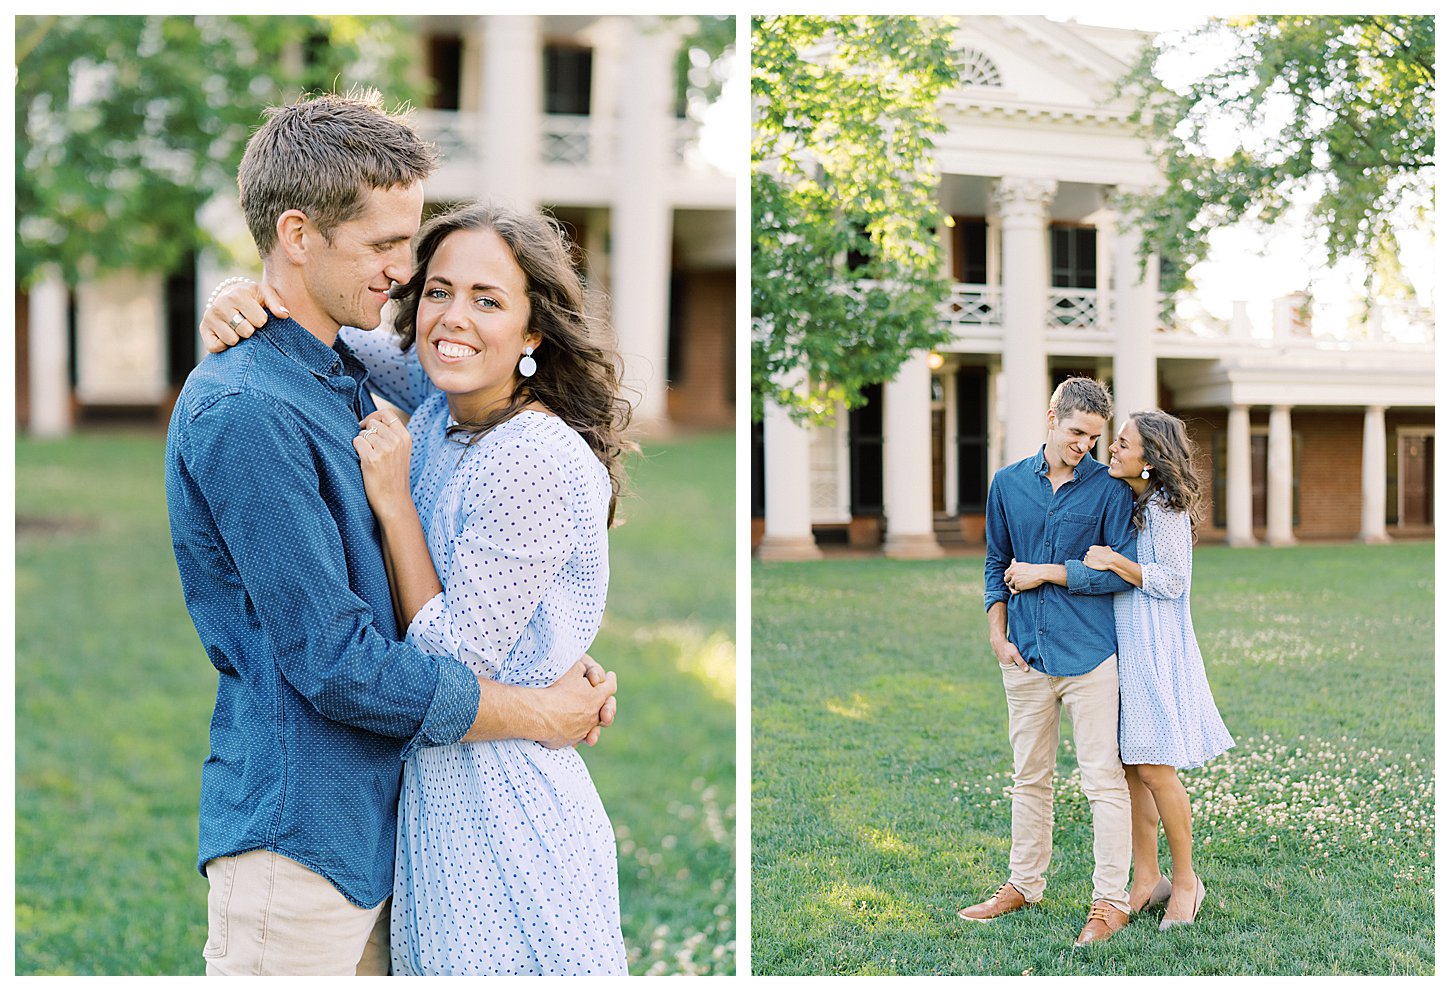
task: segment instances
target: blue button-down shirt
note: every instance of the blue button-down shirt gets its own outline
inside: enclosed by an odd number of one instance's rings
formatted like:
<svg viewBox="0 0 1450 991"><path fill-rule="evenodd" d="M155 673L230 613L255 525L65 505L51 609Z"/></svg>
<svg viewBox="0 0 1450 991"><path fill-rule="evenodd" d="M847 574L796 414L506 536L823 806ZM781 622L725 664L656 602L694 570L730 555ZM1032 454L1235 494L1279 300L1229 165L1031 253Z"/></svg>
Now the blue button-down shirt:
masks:
<svg viewBox="0 0 1450 991"><path fill-rule="evenodd" d="M1132 495L1129 485L1110 476L1106 466L1087 454L1075 468L1072 478L1053 491L1043 448L1033 456L1000 469L993 478L988 495L986 531L985 605L1008 602L1008 637L1031 667L1054 676L1075 676L1089 672L1117 651L1112 594L1133 587L1114 572L1089 569L1081 560L1092 545L1108 545L1128 557L1136 560L1136 532L1131 523ZM1005 586L1004 571L1014 559L1028 564L1066 563L1068 587L1048 583L1013 596Z"/></svg>
<svg viewBox="0 0 1450 991"><path fill-rule="evenodd" d="M428 656L399 641L379 539L352 442L361 417L374 408L366 389L366 371L343 342L329 348L293 320L272 320L241 345L206 359L192 372L176 403L167 438L166 485L173 542L188 610L219 678L208 756L202 768L198 869L212 858L259 849L275 850L327 878L355 905L376 906L391 892L401 761L419 747L458 742L477 716L478 680L455 658Z"/></svg>

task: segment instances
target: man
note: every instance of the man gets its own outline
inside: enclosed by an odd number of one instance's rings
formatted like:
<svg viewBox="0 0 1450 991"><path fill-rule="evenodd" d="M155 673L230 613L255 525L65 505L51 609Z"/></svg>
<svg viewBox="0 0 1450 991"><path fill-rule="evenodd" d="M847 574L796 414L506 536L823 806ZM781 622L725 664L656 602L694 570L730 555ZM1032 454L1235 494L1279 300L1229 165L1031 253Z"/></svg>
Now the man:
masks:
<svg viewBox="0 0 1450 991"><path fill-rule="evenodd" d="M1047 440L1037 454L997 471L988 492L985 600L991 646L998 659L1008 702L1009 733L1014 759L1010 877L989 900L959 911L962 919L985 922L1041 900L1052 847L1052 777L1056 761L1061 711L1065 708L1072 723L1083 787L1093 814L1095 862L1093 904L1076 946L1109 938L1128 921L1127 889L1131 844L1129 795L1118 752L1118 688L1114 615L1111 594L1131 587L1116 574L1086 568L1081 559L1091 545L1110 545L1129 557L1136 557L1136 536L1131 524L1132 491L1090 455L1111 417L1111 401L1102 382L1070 377L1055 389L1047 417Z"/></svg>
<svg viewBox="0 0 1450 991"><path fill-rule="evenodd" d="M327 95L274 110L248 144L238 176L242 206L269 279L290 301L290 319L272 319L245 345L206 360L190 375L176 403L167 438L166 481L173 542L189 612L219 677L209 756L203 767L198 868L210 879L207 974L387 974L387 923L402 761L420 747L493 739L526 738L561 747L594 738L613 718L614 677L584 659L553 687L530 690L479 679L455 658L425 655L399 640L382 553L352 442L361 419L373 410L364 369L337 334L342 325L377 328L390 287L410 274L410 240L420 225L424 179L436 167L433 152L403 120L385 113L375 92L358 98Z"/></svg>

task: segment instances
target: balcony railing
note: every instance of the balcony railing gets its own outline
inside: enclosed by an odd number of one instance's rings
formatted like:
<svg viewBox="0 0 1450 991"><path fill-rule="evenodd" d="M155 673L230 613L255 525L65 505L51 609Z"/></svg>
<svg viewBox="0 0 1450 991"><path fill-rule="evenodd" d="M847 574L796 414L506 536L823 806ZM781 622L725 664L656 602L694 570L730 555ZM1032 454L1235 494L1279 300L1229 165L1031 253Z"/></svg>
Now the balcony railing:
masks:
<svg viewBox="0 0 1450 991"><path fill-rule="evenodd" d="M939 311L947 324L958 329L1001 325L1001 287L981 284L955 283L947 300L940 304Z"/></svg>
<svg viewBox="0 0 1450 991"><path fill-rule="evenodd" d="M539 159L544 164L585 166L604 164L612 157L611 133L606 122L596 117L584 115L545 115L540 118ZM478 136L478 114L468 112L425 110L416 113L420 131L438 146L446 161L479 160L485 153ZM695 164L701 126L696 121L680 118L675 123L670 135L672 157L676 163Z"/></svg>
<svg viewBox="0 0 1450 991"><path fill-rule="evenodd" d="M942 319L953 328L964 329L1001 326L1002 320L1002 291L1000 286L966 283L955 283L948 298L939 306ZM1047 327L1095 330L1101 328L1105 314L1100 312L1098 291L1094 289L1052 289L1045 300L1044 319Z"/></svg>
<svg viewBox="0 0 1450 991"><path fill-rule="evenodd" d="M1100 328L1098 300L1098 291L1094 289L1052 289L1048 295L1047 319L1049 327L1096 330Z"/></svg>
<svg viewBox="0 0 1450 991"><path fill-rule="evenodd" d="M575 165L588 164L595 155L594 138L596 127L594 118L589 116L561 115L549 115L542 118L542 137L540 152L542 161L552 164Z"/></svg>

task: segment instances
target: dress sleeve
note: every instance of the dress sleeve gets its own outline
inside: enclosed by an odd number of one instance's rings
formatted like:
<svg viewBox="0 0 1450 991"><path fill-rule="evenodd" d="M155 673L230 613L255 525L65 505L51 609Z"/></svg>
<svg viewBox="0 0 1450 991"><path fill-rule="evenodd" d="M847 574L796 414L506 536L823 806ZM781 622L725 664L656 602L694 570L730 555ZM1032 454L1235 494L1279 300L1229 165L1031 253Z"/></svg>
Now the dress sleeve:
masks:
<svg viewBox="0 0 1450 991"><path fill-rule="evenodd" d="M391 331L382 329L366 331L344 326L339 334L367 369L369 389L410 415L437 390L423 371L417 357L415 346L405 351L399 348L399 340Z"/></svg>
<svg viewBox="0 0 1450 991"><path fill-rule="evenodd" d="M496 678L554 579L568 561L575 542L564 478L552 454L525 438L495 450L481 463L464 496L461 525L455 534L451 556L441 580L444 590L427 602L408 627L408 639L425 651L452 654L479 674Z"/></svg>
<svg viewBox="0 0 1450 991"><path fill-rule="evenodd" d="M1153 502L1147 507L1150 536L1154 561L1142 564L1143 591L1154 598L1167 599L1178 599L1188 591L1190 585L1192 542L1191 525L1187 513L1168 509Z"/></svg>

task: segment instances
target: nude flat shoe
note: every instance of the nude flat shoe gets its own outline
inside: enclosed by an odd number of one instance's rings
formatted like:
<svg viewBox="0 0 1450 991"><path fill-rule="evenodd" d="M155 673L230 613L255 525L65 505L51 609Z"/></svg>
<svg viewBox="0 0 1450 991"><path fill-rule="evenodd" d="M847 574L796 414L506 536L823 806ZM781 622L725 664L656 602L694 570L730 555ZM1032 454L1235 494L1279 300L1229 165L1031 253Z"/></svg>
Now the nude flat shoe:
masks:
<svg viewBox="0 0 1450 991"><path fill-rule="evenodd" d="M1163 918L1160 923L1160 931L1166 931L1174 926L1194 924L1202 903L1206 895L1206 890L1200 876L1196 881L1197 887L1192 915L1189 919L1173 919Z"/></svg>

